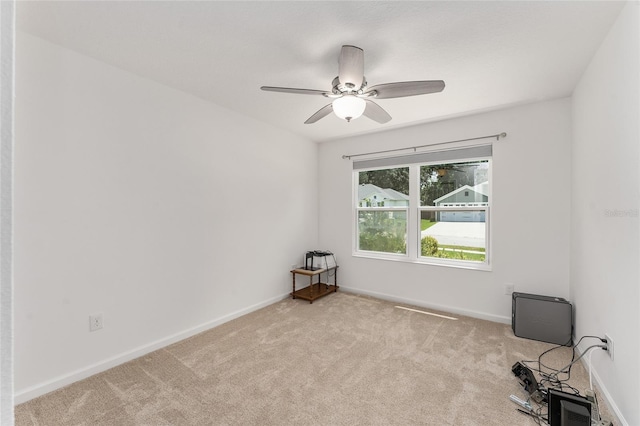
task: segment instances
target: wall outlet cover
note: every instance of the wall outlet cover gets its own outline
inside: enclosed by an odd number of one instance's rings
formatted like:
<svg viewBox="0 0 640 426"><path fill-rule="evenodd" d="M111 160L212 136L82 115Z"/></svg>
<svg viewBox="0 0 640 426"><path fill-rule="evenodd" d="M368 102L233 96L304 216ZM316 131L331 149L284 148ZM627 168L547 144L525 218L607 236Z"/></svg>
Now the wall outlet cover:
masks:
<svg viewBox="0 0 640 426"><path fill-rule="evenodd" d="M613 362L614 358L614 345L615 347L613 340L609 335L605 333L605 338L607 341L607 349L606 351L607 353L610 357Z"/></svg>
<svg viewBox="0 0 640 426"><path fill-rule="evenodd" d="M91 332L99 330L103 328L103 316L100 312L100 314L96 314L92 315L89 316L90 326L90 330Z"/></svg>

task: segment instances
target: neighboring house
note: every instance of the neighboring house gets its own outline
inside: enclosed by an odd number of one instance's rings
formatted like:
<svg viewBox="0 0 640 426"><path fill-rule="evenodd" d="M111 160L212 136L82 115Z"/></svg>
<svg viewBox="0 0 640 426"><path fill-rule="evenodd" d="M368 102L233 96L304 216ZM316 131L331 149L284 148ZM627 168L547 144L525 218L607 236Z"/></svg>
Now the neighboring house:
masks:
<svg viewBox="0 0 640 426"><path fill-rule="evenodd" d="M358 188L358 198L360 207L409 207L409 196L389 188L384 189L372 184L361 184Z"/></svg>
<svg viewBox="0 0 640 426"><path fill-rule="evenodd" d="M488 181L474 186L465 185L435 200L434 205L440 207L472 207L479 206L483 207L489 205L489 186ZM456 222L485 222L485 211L452 211L450 212L438 212L437 221Z"/></svg>

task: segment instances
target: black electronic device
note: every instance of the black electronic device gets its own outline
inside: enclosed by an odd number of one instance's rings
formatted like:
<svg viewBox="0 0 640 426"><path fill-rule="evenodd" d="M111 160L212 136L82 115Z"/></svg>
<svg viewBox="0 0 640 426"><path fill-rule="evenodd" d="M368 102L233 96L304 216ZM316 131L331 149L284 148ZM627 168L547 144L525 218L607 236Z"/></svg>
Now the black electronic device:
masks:
<svg viewBox="0 0 640 426"><path fill-rule="evenodd" d="M566 426L591 426L591 418L589 410L583 406L564 400L560 402L561 408L561 425Z"/></svg>
<svg viewBox="0 0 640 426"><path fill-rule="evenodd" d="M560 345L571 346L573 326L572 317L572 305L563 298L513 292L512 297L512 329L516 336Z"/></svg>
<svg viewBox="0 0 640 426"><path fill-rule="evenodd" d="M540 404L547 403L547 393L545 388L538 383L532 371L520 362L516 362L512 367L512 371L519 380L525 391L529 393L532 400Z"/></svg>
<svg viewBox="0 0 640 426"><path fill-rule="evenodd" d="M307 270L312 270L312 271L331 268L336 266L335 257L332 252L324 250L312 250L306 252L305 257L305 264L304 269Z"/></svg>
<svg viewBox="0 0 640 426"><path fill-rule="evenodd" d="M580 395L572 394L553 389L548 389L548 422L549 426L591 426L591 415L592 405L590 401Z"/></svg>
<svg viewBox="0 0 640 426"><path fill-rule="evenodd" d="M313 264L314 255L315 251L307 251L305 255L305 264L304 269L307 270L316 270L321 269L318 267L314 267Z"/></svg>
<svg viewBox="0 0 640 426"><path fill-rule="evenodd" d="M533 373L530 369L519 362L516 362L512 367L512 371L517 378L519 379L525 391L531 394L538 390L538 383Z"/></svg>

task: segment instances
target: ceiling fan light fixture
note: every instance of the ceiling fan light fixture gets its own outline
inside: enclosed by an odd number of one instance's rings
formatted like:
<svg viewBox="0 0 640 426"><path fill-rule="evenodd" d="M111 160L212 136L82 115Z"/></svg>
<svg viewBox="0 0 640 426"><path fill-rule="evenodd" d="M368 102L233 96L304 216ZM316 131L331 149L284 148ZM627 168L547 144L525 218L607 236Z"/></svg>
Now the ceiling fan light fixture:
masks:
<svg viewBox="0 0 640 426"><path fill-rule="evenodd" d="M348 122L359 117L363 114L366 107L366 103L365 100L350 94L346 94L341 97L336 99L332 103L332 107L335 115L342 119L344 119Z"/></svg>

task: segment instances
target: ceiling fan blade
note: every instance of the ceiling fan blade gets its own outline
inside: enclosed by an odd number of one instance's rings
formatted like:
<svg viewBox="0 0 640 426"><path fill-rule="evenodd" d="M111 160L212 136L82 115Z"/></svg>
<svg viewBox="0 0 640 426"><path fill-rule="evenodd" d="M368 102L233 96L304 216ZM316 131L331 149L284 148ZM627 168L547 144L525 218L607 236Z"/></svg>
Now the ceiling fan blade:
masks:
<svg viewBox="0 0 640 426"><path fill-rule="evenodd" d="M363 115L381 124L389 122L392 118L384 109L374 102L368 99L365 99L366 105L365 111L364 111Z"/></svg>
<svg viewBox="0 0 640 426"><path fill-rule="evenodd" d="M362 85L364 77L364 51L358 47L347 45L342 46L342 47L339 59L339 82L348 89L358 90Z"/></svg>
<svg viewBox="0 0 640 426"><path fill-rule="evenodd" d="M261 90L267 91L298 94L319 95L327 96L330 94L325 91L309 89L289 88L285 87L281 87L261 86Z"/></svg>
<svg viewBox="0 0 640 426"><path fill-rule="evenodd" d="M378 99L395 98L419 95L441 92L445 86L444 80L432 80L430 81L419 81L399 82L376 85L369 88L365 93L371 93L375 91L378 95L374 96Z"/></svg>
<svg viewBox="0 0 640 426"><path fill-rule="evenodd" d="M332 104L330 103L319 110L310 117L303 123L306 124L312 124L316 122L322 118L328 115L333 111Z"/></svg>

